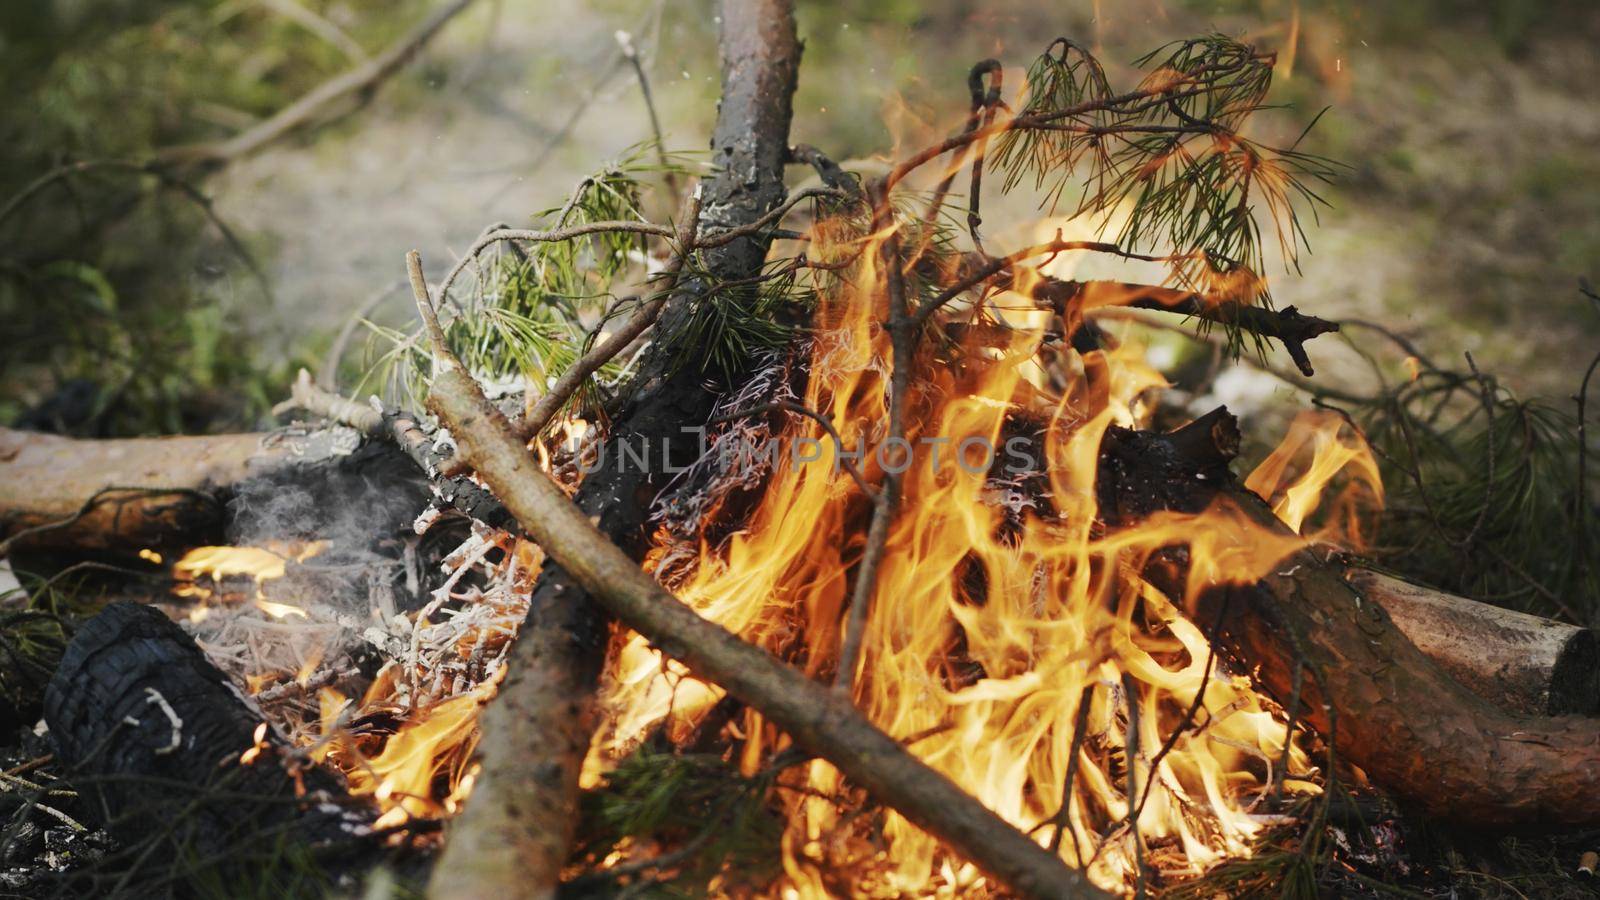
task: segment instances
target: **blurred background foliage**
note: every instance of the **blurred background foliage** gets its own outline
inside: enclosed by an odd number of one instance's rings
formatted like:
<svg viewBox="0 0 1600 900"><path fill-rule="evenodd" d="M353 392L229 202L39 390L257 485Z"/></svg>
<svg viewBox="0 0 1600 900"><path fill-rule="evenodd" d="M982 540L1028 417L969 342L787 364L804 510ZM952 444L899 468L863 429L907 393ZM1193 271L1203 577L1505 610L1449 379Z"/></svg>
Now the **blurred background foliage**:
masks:
<svg viewBox="0 0 1600 900"><path fill-rule="evenodd" d="M207 186L199 175L176 181L110 164L59 180L9 210L0 227L0 312L5 322L0 420L80 434L134 434L248 427L279 391L295 355L261 351L260 331L287 324L241 313L241 306L272 304L271 283L255 259L272 254L272 233L258 231L235 245L227 221L208 212ZM0 196L10 198L43 174L73 162L141 163L161 148L221 138L254 124L351 63L358 47L378 48L404 27L411 3L342 4L333 29L350 43L343 48L267 3L203 0L164 3L81 1L7 4L0 11L0 77L7 85L9 114L0 120Z"/></svg>

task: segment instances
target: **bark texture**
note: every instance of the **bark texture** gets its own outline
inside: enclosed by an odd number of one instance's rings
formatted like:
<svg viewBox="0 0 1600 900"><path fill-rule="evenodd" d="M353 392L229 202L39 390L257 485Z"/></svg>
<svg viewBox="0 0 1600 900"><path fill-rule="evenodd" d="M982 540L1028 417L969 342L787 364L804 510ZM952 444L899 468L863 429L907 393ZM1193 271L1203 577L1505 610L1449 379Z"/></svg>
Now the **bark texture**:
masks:
<svg viewBox="0 0 1600 900"><path fill-rule="evenodd" d="M267 446L265 434L95 440L79 440L46 434L0 429L0 538L16 538L7 550L69 549L84 552L133 552L142 547L166 548L195 535L220 533L223 522L222 492L229 486L284 462L290 453L287 445Z"/></svg>
<svg viewBox="0 0 1600 900"><path fill-rule="evenodd" d="M1575 716L1549 717L1518 715L1498 708L1458 682L1411 643L1380 604L1366 599L1313 550L1293 555L1258 585L1226 589L1231 597L1219 639L1232 656L1251 665L1258 683L1283 705L1293 702L1296 660L1305 660L1298 706L1301 718L1328 738L1344 758L1360 766L1370 778L1412 806L1439 819L1478 826L1523 823L1593 824L1600 821L1600 721ZM1236 486L1228 494L1257 522L1283 529L1265 502Z"/></svg>
<svg viewBox="0 0 1600 900"><path fill-rule="evenodd" d="M544 566L533 592L524 632L512 652L499 694L483 715L479 776L472 801L449 833L446 850L429 887L435 897L551 896L568 856L577 821L578 776L597 722L595 703L608 632L605 613L564 567L553 561ZM726 0L721 9L722 96L712 142L718 174L705 184L699 230L701 237L752 223L784 200L783 169L800 49L790 0ZM668 466L684 466L699 454L698 439L685 429L706 422L717 400L698 364L677 365L684 351L670 340L706 287L688 280L668 299L657 326L657 344L616 416L603 457L609 464L586 476L576 498L577 506L622 553L634 572L647 547L647 520L652 500L670 477ZM720 281L756 275L767 253L767 240L742 237L705 254L706 267ZM647 465L619 465L617 447L648 448Z"/></svg>
<svg viewBox="0 0 1600 900"><path fill-rule="evenodd" d="M971 861L1018 898L1065 898L1101 895L1059 857L1022 834L938 772L925 765L865 719L842 692L833 691L699 615L667 592L599 531L540 469L535 459L512 434L511 425L485 398L466 372L453 366L434 378L429 405L449 425L467 459L544 550L597 603L703 679L718 684L788 733L798 745L836 765L845 776Z"/></svg>
<svg viewBox="0 0 1600 900"><path fill-rule="evenodd" d="M1406 636L1458 682L1502 709L1528 715L1594 715L1600 712L1600 644L1594 631L1449 595L1374 571L1355 569L1346 578L1367 599L1380 603Z"/></svg>

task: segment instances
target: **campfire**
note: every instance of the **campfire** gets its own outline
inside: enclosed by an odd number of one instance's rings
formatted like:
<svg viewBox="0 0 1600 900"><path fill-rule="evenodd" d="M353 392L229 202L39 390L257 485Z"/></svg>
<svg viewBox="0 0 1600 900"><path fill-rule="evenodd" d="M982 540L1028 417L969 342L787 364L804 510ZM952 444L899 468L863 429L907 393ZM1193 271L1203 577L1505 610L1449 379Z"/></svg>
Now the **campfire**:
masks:
<svg viewBox="0 0 1600 900"><path fill-rule="evenodd" d="M1211 584L1255 581L1304 543L1357 548L1383 494L1370 450L1336 415L1303 415L1246 481L1307 538L1297 541L1252 525L1224 506L1112 528L1098 509L1099 448L1107 428L1148 428L1166 383L1133 341L1104 356L1106 394L1090 393L1081 372L1058 391L1031 357L1042 331L1021 320L1003 354L982 346L959 348L963 362L920 391L911 436L930 452L908 455L904 518L889 541L900 548L881 574L885 600L866 631L854 688L868 718L1016 826L1061 851L1105 889L1131 889L1141 864L1169 879L1201 873L1222 860L1244 856L1300 797L1318 794L1322 777L1282 709L1216 658L1189 598ZM455 815L472 792L478 709L493 696L543 555L508 531L474 533L440 561L424 606L398 612L392 589L372 590L357 614L317 599L323 540L191 549L172 565L180 611L207 656L249 691L268 723L310 760L342 771L350 793L378 803L380 829ZM709 495L722 498L750 480L744 466L766 463L739 527L727 532L721 502L689 523L665 515L646 565L698 613L819 678L836 672L848 576L862 549L838 536L857 532L870 503L853 475L901 462L850 458L840 450L869 445L883 417L884 335L845 301L819 309L803 403L838 422L837 440L809 418L786 416L758 433L779 452L750 443L749 422L731 423L709 441L708 459L721 465ZM827 893L829 872L852 871L857 883L910 894L979 890L985 877L893 811L875 816L828 762L815 760L785 770L773 795L785 812L784 882L802 895ZM602 700L607 720L584 768L589 787L657 730L681 745L714 727L716 745L748 777L775 763L793 745L755 710L718 714L725 692L662 656L642 635L617 631ZM1164 549L1188 546L1188 582L1175 586L1144 575ZM567 442L554 455L569 462L581 445Z"/></svg>
<svg viewBox="0 0 1600 900"><path fill-rule="evenodd" d="M1262 880L1343 886L1399 862L1388 794L1424 815L1473 825L1596 821L1600 646L1591 630L1489 606L1390 576L1364 557L1384 535L1386 489L1433 512L1412 428L1443 446L1447 413L1487 419L1488 485L1465 539L1431 524L1464 559L1494 518L1501 392L1468 355L1468 374L1441 369L1399 336L1410 385L1436 407L1412 416L1405 386L1373 403L1399 422L1407 464L1348 411L1321 400L1296 414L1271 451L1247 441L1229 408L1174 385L1180 368L1151 349L1152 314L1193 319L1214 360L1248 356L1272 383L1305 384L1315 373L1306 344L1340 325L1274 303L1264 231L1290 269L1307 238L1299 216L1336 167L1289 142L1267 143L1248 127L1280 66L1274 52L1216 34L1162 47L1122 91L1086 46L1058 37L1018 79L995 59L969 69L969 111L940 137L853 172L788 136L799 48L789 4L768 0L723 6L724 90L709 168L638 154L586 179L534 229L490 228L434 280L416 250L405 261L420 328L379 334L393 346L363 384L383 392L351 400L303 371L277 412L298 418L267 434L103 444L29 443L0 455L0 466L72 491L7 535L1 548L105 546L161 585L62 630L41 708L44 740L133 863L225 859L268 845L351 890L385 864L442 897L630 893L672 880L716 897L1087 897L1214 889L1253 861ZM984 173L1006 193L1031 183L1045 212L1008 230L984 228ZM1157 285L1081 277L1070 262L1091 255ZM667 224L650 220L651 184L679 210ZM809 166L816 183L786 187L788 165ZM1071 216L1055 215L1068 187L1083 194ZM56 482L53 457L86 459Z"/></svg>

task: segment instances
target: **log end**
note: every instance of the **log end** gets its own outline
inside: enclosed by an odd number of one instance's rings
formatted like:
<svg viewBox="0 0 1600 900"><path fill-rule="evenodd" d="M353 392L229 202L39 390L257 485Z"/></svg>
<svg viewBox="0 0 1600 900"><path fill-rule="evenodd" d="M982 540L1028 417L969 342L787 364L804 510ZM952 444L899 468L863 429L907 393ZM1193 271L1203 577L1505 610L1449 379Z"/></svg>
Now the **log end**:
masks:
<svg viewBox="0 0 1600 900"><path fill-rule="evenodd" d="M1600 640L1594 631L1585 629L1574 633L1568 640L1557 657L1551 674L1548 715L1600 715Z"/></svg>

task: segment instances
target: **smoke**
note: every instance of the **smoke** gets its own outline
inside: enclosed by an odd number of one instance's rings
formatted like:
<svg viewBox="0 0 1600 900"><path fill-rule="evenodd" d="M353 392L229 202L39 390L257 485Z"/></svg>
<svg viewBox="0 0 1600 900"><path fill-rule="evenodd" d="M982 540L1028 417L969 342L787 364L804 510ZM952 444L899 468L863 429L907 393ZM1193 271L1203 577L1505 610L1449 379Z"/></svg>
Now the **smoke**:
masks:
<svg viewBox="0 0 1600 900"><path fill-rule="evenodd" d="M372 442L350 454L275 471L241 484L228 503L227 543L237 546L281 546L320 542L324 549L287 567L286 576L265 584L266 597L340 620L360 630L377 616L386 617L416 607L425 591L428 561L440 555L422 551L422 542L411 526L429 502L428 482L409 459L390 445Z"/></svg>

